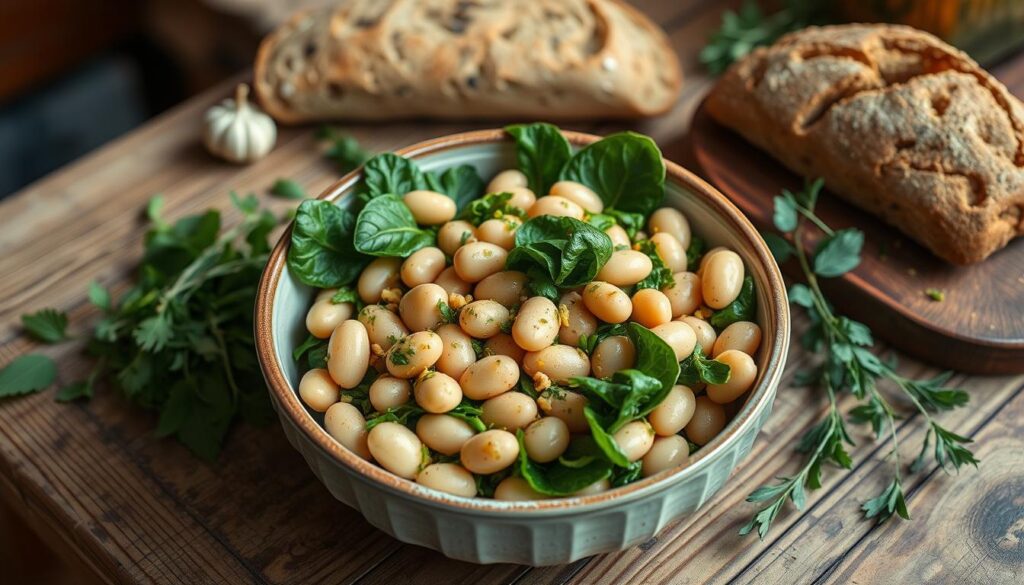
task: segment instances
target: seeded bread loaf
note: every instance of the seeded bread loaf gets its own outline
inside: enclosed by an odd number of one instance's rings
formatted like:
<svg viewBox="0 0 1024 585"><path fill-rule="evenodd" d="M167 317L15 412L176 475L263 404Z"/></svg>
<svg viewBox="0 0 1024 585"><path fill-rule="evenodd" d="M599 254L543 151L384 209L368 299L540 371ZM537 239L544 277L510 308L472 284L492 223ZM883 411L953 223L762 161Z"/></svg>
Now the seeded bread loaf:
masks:
<svg viewBox="0 0 1024 585"><path fill-rule="evenodd" d="M713 89L707 101L708 113L803 176L824 178L830 189L853 203L880 216L952 264L979 262L1024 232L1024 109L1019 101L968 56L928 34L907 27L879 25L813 27L784 37L771 47L759 49L731 67Z"/></svg>
<svg viewBox="0 0 1024 585"><path fill-rule="evenodd" d="M458 118L570 118L651 116L667 111L677 99L681 84L681 67L663 32L637 11L619 0L350 0L334 7L298 13L262 42L255 66L255 89L264 108L279 121L291 123L337 119L389 119L415 117Z"/></svg>

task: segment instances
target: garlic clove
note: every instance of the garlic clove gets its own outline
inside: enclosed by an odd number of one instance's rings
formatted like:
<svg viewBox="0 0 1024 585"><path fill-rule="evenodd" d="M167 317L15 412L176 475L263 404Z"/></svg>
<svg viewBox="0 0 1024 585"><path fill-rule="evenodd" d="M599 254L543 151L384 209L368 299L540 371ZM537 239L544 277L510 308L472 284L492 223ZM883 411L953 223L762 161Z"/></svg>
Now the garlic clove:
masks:
<svg viewBox="0 0 1024 585"><path fill-rule="evenodd" d="M248 101L248 85L240 84L236 89L235 99L226 99L210 108L204 116L203 141L207 149L216 156L235 163L248 163L263 157L271 151L276 141L276 126L270 117Z"/></svg>

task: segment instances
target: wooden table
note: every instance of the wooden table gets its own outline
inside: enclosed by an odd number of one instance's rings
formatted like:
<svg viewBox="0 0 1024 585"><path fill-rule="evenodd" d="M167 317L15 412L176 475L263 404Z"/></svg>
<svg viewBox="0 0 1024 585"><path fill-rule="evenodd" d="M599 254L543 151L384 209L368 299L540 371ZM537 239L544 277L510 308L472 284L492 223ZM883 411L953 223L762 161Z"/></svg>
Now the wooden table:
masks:
<svg viewBox="0 0 1024 585"><path fill-rule="evenodd" d="M558 567L480 566L451 561L434 552L398 542L375 529L329 495L276 428L237 427L217 465L202 464L174 442L153 438L154 419L107 390L88 403L56 404L52 392L0 402L0 495L63 555L106 582L207 583L239 582L496 583L694 582L715 581L906 583L922 581L1021 583L1024 568L1024 376L953 378L971 393L971 407L940 417L944 425L975 439L982 468L951 476L934 469L909 477L906 487L913 521L876 526L862 519L858 507L887 481L886 445L859 434L853 471L827 470L825 487L813 493L804 512L784 511L765 543L736 533L754 509L743 501L750 489L796 467L792 444L822 412L825 401L813 391L789 386L793 372L814 359L794 344L787 373L772 416L746 462L710 504L639 547ZM70 312L74 330L86 331L96 315L85 300L86 286L93 278L118 289L130 279L140 250L142 205L153 193L163 193L172 217L213 206L228 209L228 190L265 192L276 177L291 177L315 193L337 179L336 171L318 155L310 129L285 129L273 154L258 164L241 168L213 161L198 143L200 112L229 93L227 85L194 99L0 204L0 365L27 351L42 351L59 359L59 382L81 378L90 365L75 344L46 349L24 339L16 323L20 314L50 305ZM669 158L683 159L688 119L710 82L697 66L695 55L720 17L721 3L698 0L640 3L669 32L687 71L684 95L672 114L633 127L656 137ZM461 124L350 125L349 129L365 145L379 151L476 126ZM995 71L1019 95L1024 95L1023 57ZM924 437L917 416L901 421L898 433L909 454ZM914 375L933 373L930 368L905 360L903 370ZM576 125L579 129L606 133L615 125ZM797 311L794 340L806 323Z"/></svg>

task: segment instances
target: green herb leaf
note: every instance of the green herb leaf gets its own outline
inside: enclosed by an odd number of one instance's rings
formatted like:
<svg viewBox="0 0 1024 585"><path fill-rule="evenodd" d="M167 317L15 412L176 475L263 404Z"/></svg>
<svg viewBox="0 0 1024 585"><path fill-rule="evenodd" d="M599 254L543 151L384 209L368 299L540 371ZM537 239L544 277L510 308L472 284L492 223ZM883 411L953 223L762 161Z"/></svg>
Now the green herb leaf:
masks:
<svg viewBox="0 0 1024 585"><path fill-rule="evenodd" d="M668 287L674 286L675 280L672 272L667 266L664 261L657 252L656 246L653 241L648 239L639 242L639 250L648 256L652 263L652 270L647 276L636 284L635 290L640 290L646 288L652 288L657 290L661 290Z"/></svg>
<svg viewBox="0 0 1024 585"><path fill-rule="evenodd" d="M414 190L429 189L426 177L415 162L393 153L382 153L373 157L366 162L363 169L363 183L370 198L376 198L387 194L402 195Z"/></svg>
<svg viewBox="0 0 1024 585"><path fill-rule="evenodd" d="M67 339L66 329L68 324L68 318L66 314L57 310L48 308L31 314L26 314L21 316L22 325L28 334L40 341L51 344L60 342Z"/></svg>
<svg viewBox="0 0 1024 585"><path fill-rule="evenodd" d="M306 339L306 340L294 349L292 355L294 361L299 362L303 356L313 349L321 345L326 345L327 341L325 340L319 339L309 334Z"/></svg>
<svg viewBox="0 0 1024 585"><path fill-rule="evenodd" d="M463 210L473 201L480 197L485 189L485 184L474 166L468 165L460 165L448 169L439 175L432 173L426 173L425 177L430 189L447 195L455 201L458 210Z"/></svg>
<svg viewBox="0 0 1024 585"><path fill-rule="evenodd" d="M327 126L319 128L316 135L319 140L328 141L329 145L323 155L334 162L341 173L347 173L357 168L368 160L373 155L361 147L356 139L333 128Z"/></svg>
<svg viewBox="0 0 1024 585"><path fill-rule="evenodd" d="M519 473L536 492L551 496L569 496L611 475L612 464L602 456L601 452L589 437L574 437L564 456L557 461L544 464L537 463L529 459L524 442L524 434L521 429L516 432L519 443ZM573 465L564 465L563 460L573 461Z"/></svg>
<svg viewBox="0 0 1024 585"><path fill-rule="evenodd" d="M615 441L611 434L605 429L611 422L605 422L590 405L584 406L584 414L591 432L594 441L603 454L612 463L620 467L629 467L630 461L622 451Z"/></svg>
<svg viewBox="0 0 1024 585"><path fill-rule="evenodd" d="M331 298L331 302L334 304L351 303L355 305L360 309L362 301L355 289L349 286L344 286L339 288Z"/></svg>
<svg viewBox="0 0 1024 585"><path fill-rule="evenodd" d="M529 188L539 196L547 194L553 184L558 181L563 168L572 155L572 148L559 129L551 124L540 123L507 126L505 130L516 140L516 154L519 169L526 175Z"/></svg>
<svg viewBox="0 0 1024 585"><path fill-rule="evenodd" d="M348 285L355 280L370 259L355 250L353 243L355 218L349 211L341 208L331 202L320 200L306 200L299 206L291 236L291 246L288 252L288 270L305 284L319 288L330 288Z"/></svg>
<svg viewBox="0 0 1024 585"><path fill-rule="evenodd" d="M744 277L739 296L735 300L724 308L714 313L709 320L712 326L720 330L735 322L742 321L754 321L756 317L756 292L753 277L748 274Z"/></svg>
<svg viewBox="0 0 1024 585"><path fill-rule="evenodd" d="M660 380L635 369L627 369L616 372L609 381L586 377L576 377L569 380L573 386L592 401L599 400L612 409L615 416L606 429L610 433L615 433L624 426L654 409L664 398L666 392L662 392L663 385Z"/></svg>
<svg viewBox="0 0 1024 585"><path fill-rule="evenodd" d="M445 323L456 323L458 320L458 312L452 309L445 301L439 300L437 304L437 307L440 312L442 318Z"/></svg>
<svg viewBox="0 0 1024 585"><path fill-rule="evenodd" d="M865 502L862 506L866 519L876 518L879 525L891 517L894 513L906 520L910 520L901 484L898 478L894 478L892 481L880 495Z"/></svg>
<svg viewBox="0 0 1024 585"><path fill-rule="evenodd" d="M304 188L296 182L292 180L282 178L275 181L270 190L271 194L282 199L295 200L303 200L309 198Z"/></svg>
<svg viewBox="0 0 1024 585"><path fill-rule="evenodd" d="M112 310L112 301L109 291L97 282L94 281L90 283L88 291L88 298L93 305L104 312L108 312Z"/></svg>
<svg viewBox="0 0 1024 585"><path fill-rule="evenodd" d="M506 267L511 270L520 270L531 276L538 273L547 275L553 285L565 288L581 286L591 282L612 254L612 243L610 238L601 231L583 222L568 217L540 216L526 222L516 231L515 246L507 257Z"/></svg>
<svg viewBox="0 0 1024 585"><path fill-rule="evenodd" d="M632 132L624 132L611 135L589 145L578 152L569 160L562 172L562 178L582 183L595 191L601 198L607 208L614 208L621 211L649 214L662 203L664 195L665 165L657 145L648 137Z"/></svg>
<svg viewBox="0 0 1024 585"><path fill-rule="evenodd" d="M481 198L473 201L464 208L458 218L478 226L486 220L512 215L525 218L526 214L523 210L513 206L508 203L513 193L503 192L488 194Z"/></svg>
<svg viewBox="0 0 1024 585"><path fill-rule="evenodd" d="M791 244L786 239L779 235L774 233L763 233L761 235L777 263L781 264L789 260L795 252Z"/></svg>
<svg viewBox="0 0 1024 585"><path fill-rule="evenodd" d="M360 213L356 222L353 238L358 252L374 256L407 257L412 253L421 248L432 245L435 239L433 231L419 228L411 212L399 196L390 194L379 196L369 201Z"/></svg>
<svg viewBox="0 0 1024 585"><path fill-rule="evenodd" d="M864 233L858 230L850 228L837 231L833 235L828 237L819 244L815 252L814 261L814 272L818 275L824 277L836 277L852 270L860 263L860 255L864 240Z"/></svg>
<svg viewBox="0 0 1024 585"><path fill-rule="evenodd" d="M0 398L23 395L40 391L50 386L56 379L56 365L53 359L40 354L27 354L16 358L0 371Z"/></svg>
<svg viewBox="0 0 1024 585"><path fill-rule="evenodd" d="M791 232L796 229L798 221L798 214L795 200L790 196L776 196L774 199L774 209L773 222L776 228L785 233Z"/></svg>
<svg viewBox="0 0 1024 585"><path fill-rule="evenodd" d="M678 379L678 383L689 386L693 386L702 382L712 384L723 384L729 381L732 369L726 364L706 357L698 343L693 353L680 364L680 373Z"/></svg>
<svg viewBox="0 0 1024 585"><path fill-rule="evenodd" d="M56 398L57 402L70 402L81 398L90 399L93 397L94 391L91 381L83 381L75 382L61 388L57 391Z"/></svg>

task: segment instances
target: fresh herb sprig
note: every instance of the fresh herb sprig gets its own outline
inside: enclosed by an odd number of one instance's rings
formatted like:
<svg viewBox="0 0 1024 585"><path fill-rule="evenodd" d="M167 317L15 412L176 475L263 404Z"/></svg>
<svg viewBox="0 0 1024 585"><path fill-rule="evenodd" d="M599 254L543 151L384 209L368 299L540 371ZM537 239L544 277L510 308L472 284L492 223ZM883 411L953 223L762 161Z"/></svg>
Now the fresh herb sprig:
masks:
<svg viewBox="0 0 1024 585"><path fill-rule="evenodd" d="M934 461L946 472L979 463L967 446L972 439L951 432L935 421L934 413L953 409L967 404L968 395L962 390L945 386L951 374L946 373L929 380L912 379L897 373L894 362L885 362L872 353L874 342L870 329L863 324L837 314L820 289L818 278L838 277L859 265L864 233L854 229L833 230L815 214L815 206L824 183L819 178L797 193L785 191L775 199L774 223L779 230L791 236L793 243L772 234L767 238L778 260L782 262L795 256L807 284L794 284L789 291L790 301L807 311L812 325L800 340L807 350L822 353L824 360L813 369L798 373L799 381L825 390L829 400L829 409L824 419L804 435L797 450L808 454L803 467L793 476L779 478L777 483L759 488L749 495L746 501L764 505L740 531L743 535L756 529L762 540L788 499L800 510L806 502L806 490L821 487L821 465L830 462L848 470L853 464L846 447L854 445L839 409L837 395L846 392L859 402L849 413L849 422L868 425L879 438L888 431L893 463L891 479L881 493L861 506L866 517L882 523L894 515L909 519L903 488L903 463L900 456L896 421L899 416L879 387L880 382L886 383L908 399L928 427L919 453L910 467L911 473L922 470L930 451ZM818 229L825 236L810 256L804 247L807 229Z"/></svg>
<svg viewBox="0 0 1024 585"><path fill-rule="evenodd" d="M781 9L771 14L765 14L755 0L746 0L738 11L727 11L723 13L721 27L712 34L707 44L699 54L699 59L712 74L719 74L726 70L733 62L741 58L757 47L770 44L785 34L813 24L824 22L828 15L826 4L812 0L785 0Z"/></svg>

